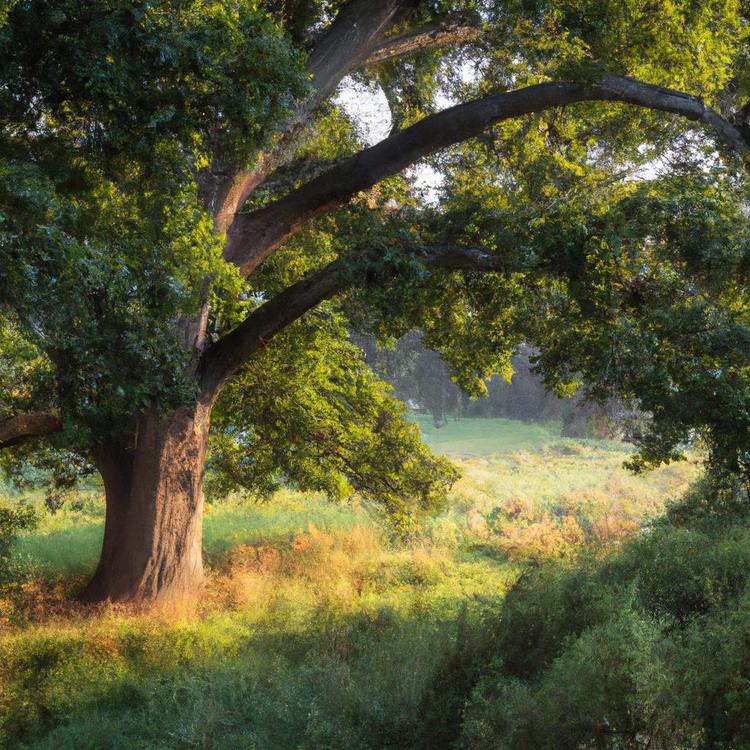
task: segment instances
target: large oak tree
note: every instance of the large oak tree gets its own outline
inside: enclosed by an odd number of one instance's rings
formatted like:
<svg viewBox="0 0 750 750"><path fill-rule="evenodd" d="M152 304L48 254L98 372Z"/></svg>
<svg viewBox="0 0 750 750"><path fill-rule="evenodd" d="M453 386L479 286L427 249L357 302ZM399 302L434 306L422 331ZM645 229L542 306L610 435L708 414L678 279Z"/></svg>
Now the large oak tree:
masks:
<svg viewBox="0 0 750 750"><path fill-rule="evenodd" d="M84 595L91 600L168 600L196 590L202 580L201 537L204 469L209 448L217 492L241 485L268 492L279 480L380 501L406 529L416 508L431 505L454 477L450 466L430 454L346 336L352 326L387 337L419 326L470 391L492 372L504 372L522 341L540 348L537 368L558 391L585 383L592 397L629 399L650 417L633 464L640 467L675 458L687 440L701 438L715 467L746 472L750 445L750 321L747 274L750 259L744 157L749 144L747 21L737 0L671 2L539 0L382 0L251 2L247 0L110 0L99 2L12 0L0 14L0 441L6 469L22 477L29 462L45 466L59 481L95 466L105 483L106 519L101 561ZM380 142L366 148L334 95L345 78L383 93L394 129ZM423 198L412 166L427 163L441 176L436 198Z"/></svg>

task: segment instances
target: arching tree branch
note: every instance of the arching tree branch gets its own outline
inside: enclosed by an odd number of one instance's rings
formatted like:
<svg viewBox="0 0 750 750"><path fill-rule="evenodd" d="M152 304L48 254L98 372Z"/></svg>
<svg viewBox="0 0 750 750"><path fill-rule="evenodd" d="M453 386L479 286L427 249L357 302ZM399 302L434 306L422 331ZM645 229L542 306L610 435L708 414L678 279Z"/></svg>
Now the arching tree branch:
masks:
<svg viewBox="0 0 750 750"><path fill-rule="evenodd" d="M680 115L688 119L701 122L713 129L718 137L730 148L739 152L747 152L750 148L750 141L733 123L705 104L701 98L663 87L647 84L628 77L608 75L604 78L599 86L595 87L602 93L601 98L610 101L621 102Z"/></svg>
<svg viewBox="0 0 750 750"><path fill-rule="evenodd" d="M56 411L41 411L13 416L0 422L0 450L30 439L48 435L58 432L62 429L62 424Z"/></svg>
<svg viewBox="0 0 750 750"><path fill-rule="evenodd" d="M336 261L321 270L311 274L278 294L253 311L242 323L206 350L200 360L199 373L202 392L210 397L216 394L221 387L252 355L265 346L278 333L322 301L331 297L343 288L344 284L341 274L342 264Z"/></svg>
<svg viewBox="0 0 750 750"><path fill-rule="evenodd" d="M348 259L334 262L289 287L257 308L239 325L204 352L199 366L202 390L207 394L215 394L228 379L256 352L269 343L275 335L321 302L334 296L345 289L351 281L344 273ZM470 248L454 245L443 246L405 247L404 252L411 255L425 265L448 270L469 270L481 272L501 271L507 268L502 256L494 255L481 248ZM364 252L360 257L366 261L368 256L377 257L376 253Z"/></svg>
<svg viewBox="0 0 750 750"><path fill-rule="evenodd" d="M599 84L590 86L576 83L544 83L462 104L432 115L341 162L335 167L282 198L252 213L238 216L230 229L225 257L236 264L245 276L249 275L263 260L313 217L343 204L359 191L368 189L381 180L398 172L422 158L448 146L476 136L493 123L559 106L585 101L605 101L625 103L676 114L711 126L723 141L734 149L748 150L748 142L732 124L710 108L699 98L680 92L618 76L606 76Z"/></svg>
<svg viewBox="0 0 750 750"><path fill-rule="evenodd" d="M436 25L418 28L387 38L372 49L364 61L364 65L371 65L427 49L477 41L482 35L481 29L477 27L458 24Z"/></svg>

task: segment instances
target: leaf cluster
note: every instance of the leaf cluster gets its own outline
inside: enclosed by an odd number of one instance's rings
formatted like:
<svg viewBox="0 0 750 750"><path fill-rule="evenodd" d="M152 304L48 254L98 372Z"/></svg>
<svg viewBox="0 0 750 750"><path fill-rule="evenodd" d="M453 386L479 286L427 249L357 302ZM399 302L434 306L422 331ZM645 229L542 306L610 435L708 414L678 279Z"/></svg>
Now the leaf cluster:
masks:
<svg viewBox="0 0 750 750"><path fill-rule="evenodd" d="M209 495L220 496L240 488L263 498L284 483L304 490L321 491L333 499L344 500L357 496L367 503L383 508L403 534L413 531L421 513L435 509L459 474L447 459L435 456L421 441L418 426L405 420L405 407L391 396L392 389L370 371L359 348L349 341L344 319L329 309L324 308L283 332L279 346L273 346L251 361L220 396L213 422L208 478Z"/></svg>

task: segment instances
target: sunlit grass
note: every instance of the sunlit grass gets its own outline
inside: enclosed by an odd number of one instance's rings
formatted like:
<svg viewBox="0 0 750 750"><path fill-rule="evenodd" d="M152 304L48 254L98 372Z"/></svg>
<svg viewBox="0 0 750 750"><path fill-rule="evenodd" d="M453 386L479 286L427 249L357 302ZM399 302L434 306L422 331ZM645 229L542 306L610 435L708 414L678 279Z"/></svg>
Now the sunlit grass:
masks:
<svg viewBox="0 0 750 750"><path fill-rule="evenodd" d="M175 619L111 609L91 618L82 611L65 612L65 618L12 628L0 642L0 725L8 736L40 739L33 747L140 747L165 736L181 737L186 747L202 747L202 736L218 721L226 731L213 747L230 747L224 743L234 731L243 733L243 747L316 747L316 737L343 709L370 722L382 714L389 722L414 724L419 717L420 706L444 660L455 649L457 617L475 623L496 607L517 574L517 568L480 558L454 559L450 552L428 544L409 547L388 544L371 524L324 530L313 526L282 541L247 544L210 556L211 570L199 613ZM365 747L366 727L355 720L339 746ZM121 744L102 744L102 722L112 721L113 711L117 717L113 732ZM183 747L164 743L155 747Z"/></svg>
<svg viewBox="0 0 750 750"><path fill-rule="evenodd" d="M265 505L238 498L208 505L204 538L208 579L197 610L188 615L140 614L123 608L83 609L69 598L95 565L102 533L101 499L94 486L73 506L43 517L37 530L21 536L14 553L22 577L0 603L0 742L42 748L321 748L430 747L447 715L460 712L461 704L434 703L434 690L447 702L460 699L465 666L490 647L500 601L529 560L564 556L595 546L603 549L627 537L662 509L665 501L680 494L697 471L697 464L686 462L637 478L621 467L629 451L621 444L560 440L553 426L534 426L502 420L466 420L437 437L426 434L435 448L452 447L463 472L444 511L425 521L422 536L406 544L394 541L385 522L356 504L334 505L315 495L283 490ZM472 424L480 437L469 451ZM427 705L443 706L430 715Z"/></svg>
<svg viewBox="0 0 750 750"><path fill-rule="evenodd" d="M445 425L436 428L431 417L422 415L412 417L420 426L424 439L434 451L457 457L476 456L491 456L525 449L536 448L560 437L560 422L531 423L501 418L475 418L459 419L449 418Z"/></svg>

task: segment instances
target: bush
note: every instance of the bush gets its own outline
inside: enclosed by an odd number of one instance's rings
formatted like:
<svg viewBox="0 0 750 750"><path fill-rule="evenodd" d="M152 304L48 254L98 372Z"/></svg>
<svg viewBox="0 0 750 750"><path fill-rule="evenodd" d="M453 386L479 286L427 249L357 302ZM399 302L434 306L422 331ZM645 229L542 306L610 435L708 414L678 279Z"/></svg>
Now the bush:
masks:
<svg viewBox="0 0 750 750"><path fill-rule="evenodd" d="M652 654L657 634L651 624L631 614L619 614L606 622L589 629L571 643L562 654L551 662L538 681L526 682L504 674L487 676L479 683L467 710L462 740L462 747L472 750L559 750L565 748L639 747L637 737L649 733L651 728L647 694L652 672Z"/></svg>
<svg viewBox="0 0 750 750"><path fill-rule="evenodd" d="M739 488L703 481L646 534L625 544L620 552L595 565L548 565L524 577L505 600L496 657L478 682L466 706L460 744L466 750L492 750L590 748L618 750L629 748L689 748L693 750L726 750L750 747L750 685L746 676L750 655L750 549L749 508Z"/></svg>
<svg viewBox="0 0 750 750"><path fill-rule="evenodd" d="M27 505L21 504L14 508L0 505L0 584L6 580L10 573L10 565L11 549L19 531L35 527L37 518L33 508Z"/></svg>
<svg viewBox="0 0 750 750"><path fill-rule="evenodd" d="M517 678L532 678L549 665L562 651L568 641L593 626L604 621L612 611L613 605L609 598L610 592L602 589L597 580L583 569L550 564L524 575L506 597L501 613L503 626L498 639L498 657L506 673Z"/></svg>
<svg viewBox="0 0 750 750"><path fill-rule="evenodd" d="M693 617L706 614L715 609L726 607L744 591L750 575L750 534L744 529L733 528L719 536L683 528L659 529L628 548L628 554L633 560L637 605L647 613L669 625L683 626Z"/></svg>

